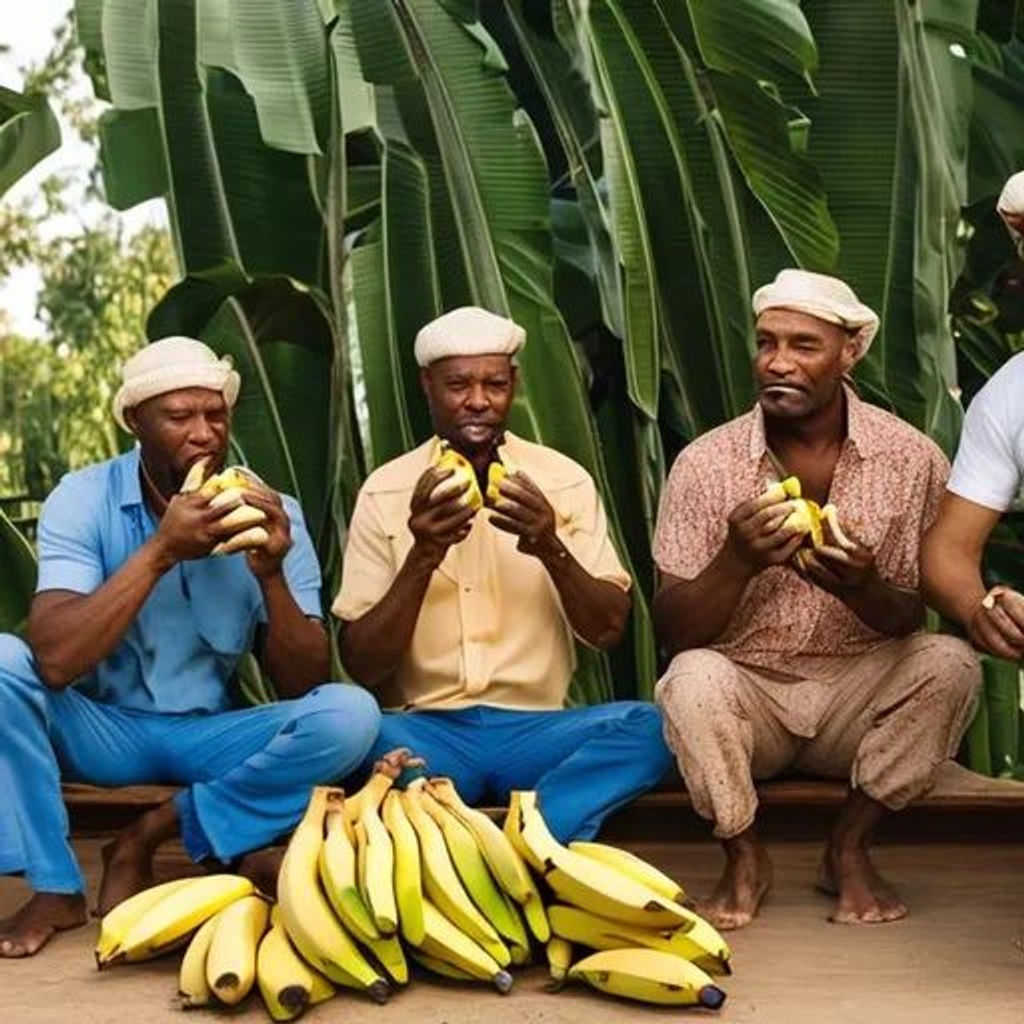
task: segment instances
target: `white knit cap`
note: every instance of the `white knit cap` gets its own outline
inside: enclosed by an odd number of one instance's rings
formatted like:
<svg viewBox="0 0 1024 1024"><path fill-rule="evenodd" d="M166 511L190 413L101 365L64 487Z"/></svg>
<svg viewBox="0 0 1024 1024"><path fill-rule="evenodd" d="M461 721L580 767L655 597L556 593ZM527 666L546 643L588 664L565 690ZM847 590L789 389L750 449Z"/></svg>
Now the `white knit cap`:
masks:
<svg viewBox="0 0 1024 1024"><path fill-rule="evenodd" d="M1019 226L1019 219L1024 217L1024 171L1019 171L1010 177L1006 182L997 202L997 210L1002 218L1022 257L1024 257L1024 237ZM1008 217L1012 217L1018 220L1018 224L1011 224Z"/></svg>
<svg viewBox="0 0 1024 1024"><path fill-rule="evenodd" d="M440 316L423 327L416 335L414 353L419 367L425 367L441 359L457 356L506 355L513 357L526 344L526 331L513 321L475 306L467 306L454 309Z"/></svg>
<svg viewBox="0 0 1024 1024"><path fill-rule="evenodd" d="M118 424L125 430L129 430L124 417L124 411L154 397L184 388L199 387L221 392L228 407L233 407L240 389L240 378L229 356L221 358L201 341L181 336L170 336L151 343L127 360L122 369L122 383L113 400L113 414Z"/></svg>
<svg viewBox="0 0 1024 1024"><path fill-rule="evenodd" d="M774 281L757 289L753 296L752 304L755 318L767 309L780 308L795 310L857 332L855 338L858 348L858 358L866 353L879 327L879 318L872 309L860 302L853 290L843 281L834 277L798 269L784 269L778 273Z"/></svg>

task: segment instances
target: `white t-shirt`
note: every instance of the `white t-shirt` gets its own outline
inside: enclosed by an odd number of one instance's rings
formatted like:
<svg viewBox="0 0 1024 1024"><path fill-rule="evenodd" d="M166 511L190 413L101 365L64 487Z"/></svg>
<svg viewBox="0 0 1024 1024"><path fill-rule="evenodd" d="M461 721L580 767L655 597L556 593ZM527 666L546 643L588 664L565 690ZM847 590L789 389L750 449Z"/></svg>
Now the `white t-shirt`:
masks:
<svg viewBox="0 0 1024 1024"><path fill-rule="evenodd" d="M1006 511L1013 503L1019 491L1024 470L1024 353L1018 353L1006 362L981 389L969 405L947 489L953 493L975 503L997 511Z"/></svg>

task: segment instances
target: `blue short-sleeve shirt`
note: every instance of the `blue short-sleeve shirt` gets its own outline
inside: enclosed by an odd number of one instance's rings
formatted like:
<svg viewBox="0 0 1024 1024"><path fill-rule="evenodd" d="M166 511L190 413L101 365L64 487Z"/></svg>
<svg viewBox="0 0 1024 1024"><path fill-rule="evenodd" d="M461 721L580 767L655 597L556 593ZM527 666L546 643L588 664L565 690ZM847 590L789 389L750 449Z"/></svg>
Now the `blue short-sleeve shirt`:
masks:
<svg viewBox="0 0 1024 1024"><path fill-rule="evenodd" d="M241 553L178 563L159 580L116 649L75 686L94 700L131 708L168 713L219 712L231 706L229 684L241 657L252 648L256 626L268 620L260 588ZM39 572L36 591L61 590L90 594L120 569L156 530L156 523L143 500L137 448L119 457L66 475L45 502L38 527ZM292 546L283 563L286 582L300 609L308 616L322 615L320 568L298 503L288 495L282 498L291 521Z"/></svg>

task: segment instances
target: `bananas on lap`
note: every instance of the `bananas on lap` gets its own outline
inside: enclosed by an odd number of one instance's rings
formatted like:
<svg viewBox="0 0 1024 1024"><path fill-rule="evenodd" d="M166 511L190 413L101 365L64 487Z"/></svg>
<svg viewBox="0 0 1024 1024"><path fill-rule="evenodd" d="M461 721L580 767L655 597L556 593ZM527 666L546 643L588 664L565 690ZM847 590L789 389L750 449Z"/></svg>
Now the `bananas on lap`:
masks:
<svg viewBox="0 0 1024 1024"><path fill-rule="evenodd" d="M183 1007L231 1008L257 988L273 1021L288 1021L335 993L335 986L351 987L380 1002L408 979L410 958L426 972L457 982L493 985L503 995L513 988L512 969L536 959L548 964L552 991L573 980L601 991L642 1001L718 1009L726 995L711 976L730 974L730 948L710 923L682 905L683 887L642 858L607 844L578 840L563 844L550 833L533 791L512 792L503 829L484 813L463 803L451 779L407 776L384 759L358 792L317 786L285 850L277 878L276 904L239 876L226 874L190 878L152 887L113 909L102 921L96 952L98 966L150 958L185 946L177 982Z"/></svg>

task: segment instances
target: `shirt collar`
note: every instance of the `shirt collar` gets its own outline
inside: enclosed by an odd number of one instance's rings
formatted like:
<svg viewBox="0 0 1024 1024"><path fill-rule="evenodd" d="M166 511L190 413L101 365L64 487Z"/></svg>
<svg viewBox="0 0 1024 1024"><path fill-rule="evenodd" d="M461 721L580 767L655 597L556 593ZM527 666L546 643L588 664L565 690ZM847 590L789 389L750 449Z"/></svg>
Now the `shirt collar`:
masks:
<svg viewBox="0 0 1024 1024"><path fill-rule="evenodd" d="M118 501L121 508L126 508L143 505L144 501L142 491L140 476L140 455L138 445L117 458L119 477L117 484Z"/></svg>
<svg viewBox="0 0 1024 1024"><path fill-rule="evenodd" d="M877 440L870 428L865 404L857 395L851 386L845 383L842 386L846 399L847 421L847 440L858 455L862 458L872 457L878 450ZM758 461L768 453L763 410L758 402L750 413L749 455L752 461Z"/></svg>

